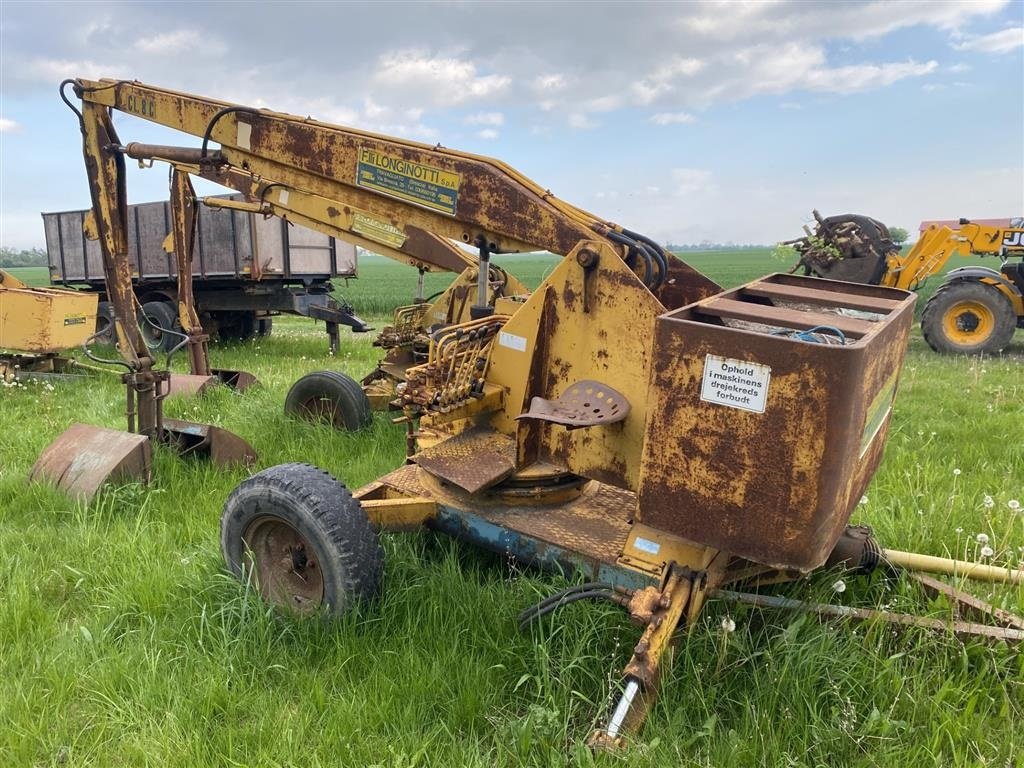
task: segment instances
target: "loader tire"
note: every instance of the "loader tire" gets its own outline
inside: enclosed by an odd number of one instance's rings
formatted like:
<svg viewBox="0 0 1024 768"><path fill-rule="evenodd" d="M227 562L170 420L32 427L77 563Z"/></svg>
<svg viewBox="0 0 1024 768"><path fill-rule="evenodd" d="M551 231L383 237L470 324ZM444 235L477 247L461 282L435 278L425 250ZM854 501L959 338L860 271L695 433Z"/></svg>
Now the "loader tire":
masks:
<svg viewBox="0 0 1024 768"><path fill-rule="evenodd" d="M171 351L184 337L175 334L177 318L174 308L169 302L161 301L153 301L143 304L139 321L140 330L147 346L153 352L164 352Z"/></svg>
<svg viewBox="0 0 1024 768"><path fill-rule="evenodd" d="M335 371L316 371L303 376L292 385L286 397L285 414L306 421L328 424L341 431L356 431L369 426L372 421L371 405L361 385L349 376Z"/></svg>
<svg viewBox="0 0 1024 768"><path fill-rule="evenodd" d="M308 464L292 463L271 467L243 481L228 497L221 519L221 548L228 569L237 577L255 586L264 600L284 612L300 616L322 613L329 618L342 615L358 604L372 600L380 591L383 574L383 552L377 535L360 503L343 484L326 472Z"/></svg>
<svg viewBox="0 0 1024 768"><path fill-rule="evenodd" d="M1010 300L995 287L982 282L961 280L945 284L928 300L922 312L921 325L924 338L934 351L949 354L999 354L1012 339L1017 322L1016 314Z"/></svg>

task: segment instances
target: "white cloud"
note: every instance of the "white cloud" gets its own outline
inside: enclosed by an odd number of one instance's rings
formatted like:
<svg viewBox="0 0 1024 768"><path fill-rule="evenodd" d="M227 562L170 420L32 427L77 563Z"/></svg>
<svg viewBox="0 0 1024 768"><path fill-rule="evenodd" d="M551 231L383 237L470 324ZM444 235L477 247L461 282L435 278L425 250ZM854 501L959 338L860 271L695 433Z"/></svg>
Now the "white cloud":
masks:
<svg viewBox="0 0 1024 768"><path fill-rule="evenodd" d="M599 123L593 120L584 112L575 112L569 114L567 119L570 127L579 130L589 130L598 127Z"/></svg>
<svg viewBox="0 0 1024 768"><path fill-rule="evenodd" d="M496 74L479 75L476 64L468 60L450 57L434 57L422 52L397 51L382 56L373 80L377 86L394 90L400 95L423 99L437 106L453 106L470 100L492 97L507 89L513 80L508 76Z"/></svg>
<svg viewBox="0 0 1024 768"><path fill-rule="evenodd" d="M549 74L537 76L533 81L534 90L550 92L559 91L565 88L567 84L567 78L561 74Z"/></svg>
<svg viewBox="0 0 1024 768"><path fill-rule="evenodd" d="M463 121L469 125L498 126L502 126L505 120L503 112L481 112L469 115Z"/></svg>
<svg viewBox="0 0 1024 768"><path fill-rule="evenodd" d="M485 128L477 133L477 136L482 139L489 140L493 140L499 138L499 132L492 128Z"/></svg>
<svg viewBox="0 0 1024 768"><path fill-rule="evenodd" d="M909 60L901 63L869 64L817 69L807 72L802 87L808 90L836 93L850 93L887 86L905 78L922 76L932 72L939 66L935 60L922 63Z"/></svg>
<svg viewBox="0 0 1024 768"><path fill-rule="evenodd" d="M674 112L672 113L656 113L650 118L650 122L662 126L677 124L690 124L695 122L696 118L691 113L685 112Z"/></svg>
<svg viewBox="0 0 1024 768"><path fill-rule="evenodd" d="M678 195L686 195L707 188L711 179L712 174L709 170L686 168L674 168L671 172L671 181L673 188L673 192Z"/></svg>
<svg viewBox="0 0 1024 768"><path fill-rule="evenodd" d="M135 50L148 55L165 56L189 52L197 52L207 55L221 55L228 49L223 40L207 32L203 32L193 29L180 29L137 39L132 46Z"/></svg>
<svg viewBox="0 0 1024 768"><path fill-rule="evenodd" d="M20 125L15 121L11 119L3 117L0 117L0 133L15 133L20 131Z"/></svg>
<svg viewBox="0 0 1024 768"><path fill-rule="evenodd" d="M964 38L963 42L952 44L955 49L963 51L979 51L998 54L1008 53L1024 45L1024 26L1007 28L990 34L979 36L969 36Z"/></svg>

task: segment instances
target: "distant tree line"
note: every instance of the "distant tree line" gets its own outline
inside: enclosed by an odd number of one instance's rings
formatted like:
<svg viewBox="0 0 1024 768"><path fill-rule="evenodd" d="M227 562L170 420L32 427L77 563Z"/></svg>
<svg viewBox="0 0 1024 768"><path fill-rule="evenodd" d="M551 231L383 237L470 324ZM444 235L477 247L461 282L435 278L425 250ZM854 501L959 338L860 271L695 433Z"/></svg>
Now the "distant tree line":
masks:
<svg viewBox="0 0 1024 768"><path fill-rule="evenodd" d="M45 250L38 248L34 248L27 250L21 250L5 247L0 247L0 267L47 267L49 262L48 255Z"/></svg>
<svg viewBox="0 0 1024 768"><path fill-rule="evenodd" d="M682 244L666 243L666 249L673 252L680 251L703 251L726 250L731 251L753 249L761 249L769 246L757 244L753 244L717 243L703 240L700 244Z"/></svg>

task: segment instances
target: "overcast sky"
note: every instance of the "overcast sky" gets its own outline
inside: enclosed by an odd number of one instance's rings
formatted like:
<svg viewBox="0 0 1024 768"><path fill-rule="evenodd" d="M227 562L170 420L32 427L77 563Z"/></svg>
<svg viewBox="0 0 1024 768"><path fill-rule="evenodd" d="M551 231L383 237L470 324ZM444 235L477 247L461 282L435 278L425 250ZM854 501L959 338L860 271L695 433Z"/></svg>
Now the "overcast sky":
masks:
<svg viewBox="0 0 1024 768"><path fill-rule="evenodd" d="M860 212L915 231L920 219L1024 215L1024 3L1020 0L899 2L475 3L103 3L0 2L0 244L12 247L42 246L41 212L89 206L76 120L56 95L63 77L117 77L317 118L495 156L579 206L665 242L724 241L766 243L797 236L815 206L825 214ZM129 198L137 203L166 197L165 170L131 170ZM199 144L121 114L116 120L121 139Z"/></svg>

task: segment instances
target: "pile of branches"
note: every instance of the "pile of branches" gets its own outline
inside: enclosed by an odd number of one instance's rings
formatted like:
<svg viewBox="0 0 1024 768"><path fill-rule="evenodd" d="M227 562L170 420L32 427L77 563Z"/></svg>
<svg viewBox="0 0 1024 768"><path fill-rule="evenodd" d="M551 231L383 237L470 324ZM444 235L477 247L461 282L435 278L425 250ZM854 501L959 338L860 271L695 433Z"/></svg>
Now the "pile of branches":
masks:
<svg viewBox="0 0 1024 768"><path fill-rule="evenodd" d="M781 243L792 248L799 254L799 260L790 273L803 266L806 274L828 275L839 262L855 259L871 259L872 263L884 262L885 257L900 250L894 243L886 226L880 222L867 216L848 214L824 218L814 209L813 215L817 223L814 232L804 225L805 237Z"/></svg>

